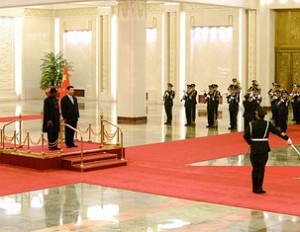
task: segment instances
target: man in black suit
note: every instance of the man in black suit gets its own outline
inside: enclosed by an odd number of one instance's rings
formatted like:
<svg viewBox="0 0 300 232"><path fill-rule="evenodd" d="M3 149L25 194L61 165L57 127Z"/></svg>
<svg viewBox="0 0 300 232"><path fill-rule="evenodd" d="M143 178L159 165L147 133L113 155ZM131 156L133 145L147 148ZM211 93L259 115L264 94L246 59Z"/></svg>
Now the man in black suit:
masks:
<svg viewBox="0 0 300 232"><path fill-rule="evenodd" d="M284 132L282 132L278 129L269 121L263 120L267 112L261 107L259 105L256 109L255 114L256 120L249 123L249 125L246 130L244 134L244 138L251 148L250 159L252 166L252 189L253 193L258 194L262 194L266 192L262 187L264 178L265 166L267 162L268 158L268 154L270 150L270 147L268 142L269 132L270 132L286 140L289 145L293 144L291 140Z"/></svg>
<svg viewBox="0 0 300 232"><path fill-rule="evenodd" d="M60 114L59 109L58 100L56 96L57 91L56 88L51 88L48 97L44 99L43 114L43 132L47 132L48 144L49 151L50 150L58 150L61 149L57 147L59 131L60 131Z"/></svg>
<svg viewBox="0 0 300 232"><path fill-rule="evenodd" d="M74 128L77 128L77 123L79 116L79 112L77 99L74 95L74 87L72 86L68 86L67 89L67 93L61 100L61 111L64 122ZM68 148L75 147L77 147L74 142L74 135L75 131L67 126L65 126L65 143Z"/></svg>

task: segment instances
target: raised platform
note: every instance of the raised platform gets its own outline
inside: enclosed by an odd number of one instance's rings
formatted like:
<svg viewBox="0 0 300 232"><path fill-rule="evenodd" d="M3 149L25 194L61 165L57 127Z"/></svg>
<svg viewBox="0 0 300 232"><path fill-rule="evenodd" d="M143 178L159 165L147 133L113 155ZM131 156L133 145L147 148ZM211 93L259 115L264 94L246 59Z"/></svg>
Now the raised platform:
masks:
<svg viewBox="0 0 300 232"><path fill-rule="evenodd" d="M83 142L82 147L82 153L80 143L77 143L78 147L71 148L67 148L63 145L60 146L61 149L56 151L49 151L47 147L37 146L33 146L29 148L24 146L15 148L10 144L6 144L5 147L0 150L0 164L15 166L33 169L41 171L65 169L69 170L84 171L126 165L127 161L125 159L125 149L117 145L108 144L102 145L98 143L87 142Z"/></svg>

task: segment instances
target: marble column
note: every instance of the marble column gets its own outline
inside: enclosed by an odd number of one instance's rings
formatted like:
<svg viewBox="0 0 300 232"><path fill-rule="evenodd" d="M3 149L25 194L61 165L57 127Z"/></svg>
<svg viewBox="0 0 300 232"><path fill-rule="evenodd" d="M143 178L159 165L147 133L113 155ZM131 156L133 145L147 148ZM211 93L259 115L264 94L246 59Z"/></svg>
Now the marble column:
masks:
<svg viewBox="0 0 300 232"><path fill-rule="evenodd" d="M251 81L254 80L256 80L256 10L249 10L248 13L248 72L247 87L251 85Z"/></svg>
<svg viewBox="0 0 300 232"><path fill-rule="evenodd" d="M118 65L117 91L118 107L117 111L118 119L118 123L147 123L146 108L146 62L145 64L146 56L146 1L131 0L118 0L118 46L117 50L118 56Z"/></svg>

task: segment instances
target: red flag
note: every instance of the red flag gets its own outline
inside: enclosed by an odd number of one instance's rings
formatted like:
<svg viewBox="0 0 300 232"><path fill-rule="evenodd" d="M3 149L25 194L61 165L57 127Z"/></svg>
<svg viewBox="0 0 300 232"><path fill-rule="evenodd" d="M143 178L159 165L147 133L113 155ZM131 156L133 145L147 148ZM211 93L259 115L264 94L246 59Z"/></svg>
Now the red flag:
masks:
<svg viewBox="0 0 300 232"><path fill-rule="evenodd" d="M67 93L67 88L70 84L69 76L68 73L68 69L66 65L65 65L63 69L63 78L61 83L60 94L60 101Z"/></svg>

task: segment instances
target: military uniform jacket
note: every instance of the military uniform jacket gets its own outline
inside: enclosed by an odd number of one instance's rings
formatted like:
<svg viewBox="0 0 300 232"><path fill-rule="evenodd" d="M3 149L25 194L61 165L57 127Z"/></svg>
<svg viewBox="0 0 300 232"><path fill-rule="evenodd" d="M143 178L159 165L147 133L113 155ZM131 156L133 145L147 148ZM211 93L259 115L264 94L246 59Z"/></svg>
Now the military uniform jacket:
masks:
<svg viewBox="0 0 300 232"><path fill-rule="evenodd" d="M193 104L195 104L196 106L197 102L197 95L198 95L196 90L193 90L191 93L192 100Z"/></svg>
<svg viewBox="0 0 300 232"><path fill-rule="evenodd" d="M280 99L277 104L278 108L278 113L281 115L288 115L290 101L287 99Z"/></svg>
<svg viewBox="0 0 300 232"><path fill-rule="evenodd" d="M251 147L251 152L252 154L267 153L270 151L270 147L268 141L269 134L270 132L286 140L288 140L289 137L284 133L277 129L271 122L263 120L264 119L260 119L250 123L249 128L248 126L244 134L244 138L246 141Z"/></svg>
<svg viewBox="0 0 300 232"><path fill-rule="evenodd" d="M184 106L190 108L191 108L193 104L193 100L191 94L191 92L187 93L189 92L186 92L182 99L182 100L186 101L185 102Z"/></svg>
<svg viewBox="0 0 300 232"><path fill-rule="evenodd" d="M239 107L239 95L237 94L229 94L227 97L227 101L229 105L229 109L233 111L238 111Z"/></svg>
<svg viewBox="0 0 300 232"><path fill-rule="evenodd" d="M175 91L171 90L172 91L166 90L164 93L163 97L164 103L165 105L169 105L172 106L173 104L173 100L175 97Z"/></svg>

